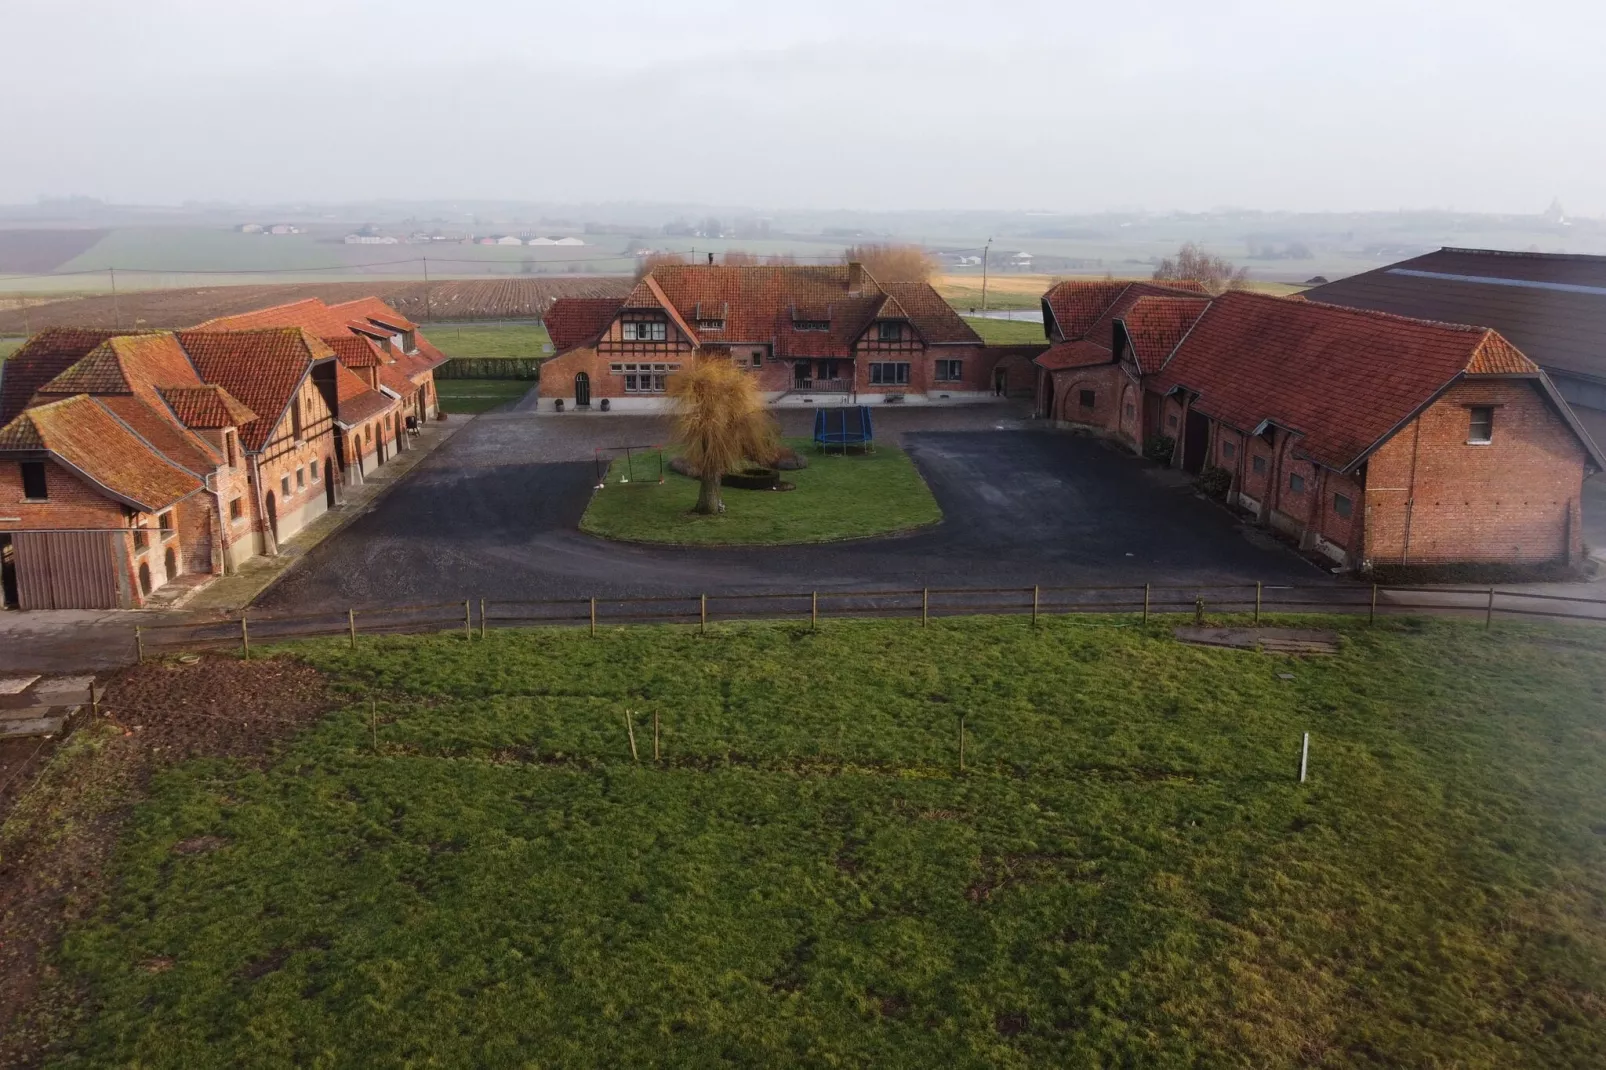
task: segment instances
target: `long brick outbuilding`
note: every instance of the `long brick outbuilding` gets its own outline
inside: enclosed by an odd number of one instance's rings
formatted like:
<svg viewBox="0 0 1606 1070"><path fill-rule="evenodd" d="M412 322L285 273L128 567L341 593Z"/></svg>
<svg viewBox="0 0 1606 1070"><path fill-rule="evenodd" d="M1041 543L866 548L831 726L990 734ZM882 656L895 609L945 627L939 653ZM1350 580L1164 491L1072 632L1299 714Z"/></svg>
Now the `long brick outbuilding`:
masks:
<svg viewBox="0 0 1606 1070"><path fill-rule="evenodd" d="M1150 283L1067 282L1049 291L1042 302L1051 346L1039 359L1039 411L1063 426L1092 429L1198 475L1212 469L1232 502L1344 568L1488 563L1523 565L1577 562L1583 551L1580 510L1583 479L1606 462L1544 373L1496 331L1243 292L1211 297Z"/></svg>

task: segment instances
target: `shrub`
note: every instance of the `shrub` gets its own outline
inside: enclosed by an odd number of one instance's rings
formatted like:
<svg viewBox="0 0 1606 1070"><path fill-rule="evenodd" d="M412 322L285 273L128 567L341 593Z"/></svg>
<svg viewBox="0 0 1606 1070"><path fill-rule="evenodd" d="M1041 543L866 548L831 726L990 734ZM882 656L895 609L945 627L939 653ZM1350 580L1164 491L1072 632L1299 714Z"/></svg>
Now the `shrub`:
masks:
<svg viewBox="0 0 1606 1070"><path fill-rule="evenodd" d="M1173 437L1166 435L1161 434L1150 437L1145 443L1143 449L1144 458L1164 464L1169 463L1175 448L1175 441Z"/></svg>
<svg viewBox="0 0 1606 1070"><path fill-rule="evenodd" d="M1204 469L1197 479L1196 484L1201 491L1208 496L1218 500L1225 500L1232 483L1232 475L1230 471L1220 467L1212 466Z"/></svg>

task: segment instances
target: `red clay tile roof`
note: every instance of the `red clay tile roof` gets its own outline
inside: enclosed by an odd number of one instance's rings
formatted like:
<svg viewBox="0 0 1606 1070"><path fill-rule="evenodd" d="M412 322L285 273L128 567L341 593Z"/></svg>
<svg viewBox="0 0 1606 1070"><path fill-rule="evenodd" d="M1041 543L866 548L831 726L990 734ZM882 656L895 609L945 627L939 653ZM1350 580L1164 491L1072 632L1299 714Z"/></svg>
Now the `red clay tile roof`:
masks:
<svg viewBox="0 0 1606 1070"><path fill-rule="evenodd" d="M208 321L196 329L224 330L295 326L303 328L332 345L335 338L352 339L360 342L369 338L388 340L398 333L413 331L417 352L415 359L426 362L428 371L447 359L418 332L415 325L376 297L369 297L333 306L325 305L321 299L313 298ZM345 347L337 350L348 367L367 367L380 362L378 357L363 357L357 347ZM371 320L386 324L377 327Z"/></svg>
<svg viewBox="0 0 1606 1070"><path fill-rule="evenodd" d="M1111 363L1114 358L1113 351L1088 340L1078 340L1056 343L1036 357L1034 363L1043 368L1052 371L1073 368L1096 366Z"/></svg>
<svg viewBox="0 0 1606 1070"><path fill-rule="evenodd" d="M1163 283L1122 280L1078 280L1061 282L1044 293L1045 323L1052 333L1057 326L1059 338L1066 340L1086 337L1107 346L1112 342L1107 328L1101 337L1096 329L1101 320L1112 322L1119 302L1125 303L1121 310L1142 296L1186 296L1203 294L1203 288L1197 284L1184 282Z"/></svg>
<svg viewBox="0 0 1606 1070"><path fill-rule="evenodd" d="M395 400L371 388L353 371L341 364L337 364L335 378L337 393L337 421L347 428L355 426L384 413L397 404Z"/></svg>
<svg viewBox="0 0 1606 1070"><path fill-rule="evenodd" d="M929 344L982 344L982 340L971 327L928 283L888 283L882 285L897 301L923 339Z"/></svg>
<svg viewBox="0 0 1606 1070"><path fill-rule="evenodd" d="M394 334L415 330L418 326L373 295L347 302L329 306L329 312L348 320L354 319L371 320L390 328Z"/></svg>
<svg viewBox="0 0 1606 1070"><path fill-rule="evenodd" d="M1214 299L1154 381L1161 392L1177 386L1198 393L1193 405L1204 414L1248 433L1269 421L1301 435L1297 450L1318 463L1341 472L1350 470L1450 382L1463 374L1539 375L1538 368L1492 331L1242 292L1230 292Z"/></svg>
<svg viewBox="0 0 1606 1070"><path fill-rule="evenodd" d="M1119 318L1128 335L1136 363L1143 375L1158 372L1183 338L1203 314L1210 303L1209 298L1142 296L1132 302Z"/></svg>
<svg viewBox="0 0 1606 1070"><path fill-rule="evenodd" d="M182 423L191 428L213 430L242 426L256 419L256 414L218 385L209 384L196 387L159 387L159 393Z"/></svg>
<svg viewBox="0 0 1606 1070"><path fill-rule="evenodd" d="M349 369L375 367L385 363L384 356L374 343L366 338L347 332L339 335L325 336L321 340L334 351L342 364Z"/></svg>
<svg viewBox="0 0 1606 1070"><path fill-rule="evenodd" d="M379 382L381 386L395 392L402 399L411 397L418 387L395 363L380 366L378 373Z"/></svg>
<svg viewBox="0 0 1606 1070"><path fill-rule="evenodd" d="M308 299L210 320L197 326L195 330L244 330L277 327L304 327L320 338L349 334L346 324L351 317L347 314L337 314L319 298Z"/></svg>
<svg viewBox="0 0 1606 1070"><path fill-rule="evenodd" d="M544 322L556 353L560 354L570 349L596 341L611 323L624 304L621 298L559 298L554 301L545 313Z"/></svg>
<svg viewBox="0 0 1606 1070"><path fill-rule="evenodd" d="M100 400L80 394L28 409L0 430L0 452L46 450L56 459L125 504L144 512L157 512L204 488L203 481L162 455L125 424ZM126 397L117 400L138 404L134 399Z"/></svg>
<svg viewBox="0 0 1606 1070"><path fill-rule="evenodd" d="M67 328L51 328L32 337L8 359L0 363L0 426L6 424L25 408L40 388L87 355L109 338L124 332Z"/></svg>
<svg viewBox="0 0 1606 1070"><path fill-rule="evenodd" d="M282 419L294 393L315 363L336 358L332 349L299 327L285 327L269 329L220 331L181 331L176 336L205 381L221 385L259 416L239 429L241 442L249 452L259 451Z"/></svg>

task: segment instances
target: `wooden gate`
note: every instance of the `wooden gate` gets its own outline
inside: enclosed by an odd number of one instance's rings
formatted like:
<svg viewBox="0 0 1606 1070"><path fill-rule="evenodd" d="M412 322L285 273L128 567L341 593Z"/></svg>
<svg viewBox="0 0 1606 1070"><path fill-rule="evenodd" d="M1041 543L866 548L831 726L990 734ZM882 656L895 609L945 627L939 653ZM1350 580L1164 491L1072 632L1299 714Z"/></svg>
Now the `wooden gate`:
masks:
<svg viewBox="0 0 1606 1070"><path fill-rule="evenodd" d="M20 609L111 609L124 607L126 600L126 578L120 576L120 547L128 536L122 531L46 531L14 533L12 537Z"/></svg>

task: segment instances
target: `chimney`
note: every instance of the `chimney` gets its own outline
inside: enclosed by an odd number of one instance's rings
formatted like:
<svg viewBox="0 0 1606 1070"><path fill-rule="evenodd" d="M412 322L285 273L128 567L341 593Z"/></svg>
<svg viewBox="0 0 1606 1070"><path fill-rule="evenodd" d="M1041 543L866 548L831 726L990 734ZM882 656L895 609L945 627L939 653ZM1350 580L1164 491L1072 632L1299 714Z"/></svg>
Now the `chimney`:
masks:
<svg viewBox="0 0 1606 1070"><path fill-rule="evenodd" d="M850 261L847 266L848 270L848 289L850 293L858 292L862 288L864 275L862 262Z"/></svg>

